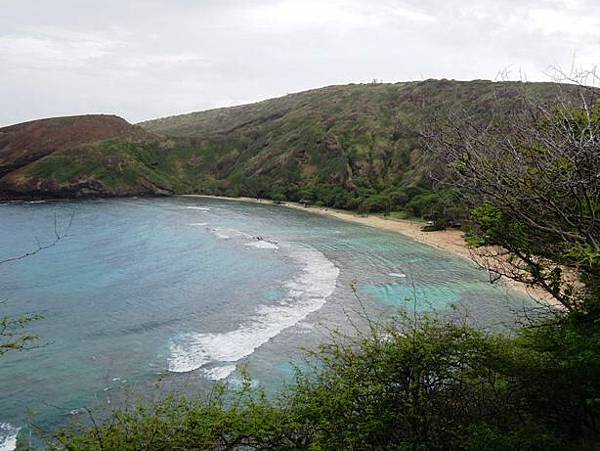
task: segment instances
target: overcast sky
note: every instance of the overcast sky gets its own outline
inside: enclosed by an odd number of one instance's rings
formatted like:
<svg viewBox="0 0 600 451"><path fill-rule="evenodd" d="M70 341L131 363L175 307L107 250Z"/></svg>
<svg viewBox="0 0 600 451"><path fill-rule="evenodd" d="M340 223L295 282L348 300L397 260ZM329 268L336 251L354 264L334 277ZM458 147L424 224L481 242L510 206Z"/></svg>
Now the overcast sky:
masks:
<svg viewBox="0 0 600 451"><path fill-rule="evenodd" d="M388 82L433 78L493 79L506 68L513 79L548 80L547 70L552 64L569 69L573 63L584 68L600 63L600 0L51 0L0 0L0 126L47 116L100 112L118 114L133 122L151 118L254 101L320 86L353 82L368 82L375 78Z"/></svg>

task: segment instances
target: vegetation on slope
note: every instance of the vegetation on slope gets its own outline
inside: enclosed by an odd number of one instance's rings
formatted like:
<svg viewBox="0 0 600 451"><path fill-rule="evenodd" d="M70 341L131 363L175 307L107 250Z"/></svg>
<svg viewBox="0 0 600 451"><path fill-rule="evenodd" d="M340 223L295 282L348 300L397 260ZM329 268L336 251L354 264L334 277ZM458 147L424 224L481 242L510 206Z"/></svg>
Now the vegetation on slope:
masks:
<svg viewBox="0 0 600 451"><path fill-rule="evenodd" d="M140 124L151 132L186 138L197 145L202 175L195 188L198 192L235 196L267 197L271 199L316 202L330 207L382 212L405 209L413 215L433 214L448 207L450 195L432 193L432 182L428 176L439 168L438 162L425 153L422 132L435 118L448 119L452 114L467 112L481 123L502 123L507 114L521 105L523 91L543 104L553 102L559 85L543 83L494 83L487 81L461 82L444 80L406 83L335 86L291 95L254 104L166 118ZM572 87L561 87L571 93Z"/></svg>
<svg viewBox="0 0 600 451"><path fill-rule="evenodd" d="M73 197L91 195L118 195L160 192L161 183L168 174L153 173L152 168L145 164L142 154L157 152L160 141L157 137L115 116L89 115L46 119L19 124L0 129L0 197Z"/></svg>
<svg viewBox="0 0 600 451"><path fill-rule="evenodd" d="M138 127L131 125L123 119L113 115L84 115L37 120L0 128L0 177L56 151L77 147L83 144L111 138L142 138L148 136L147 132Z"/></svg>
<svg viewBox="0 0 600 451"><path fill-rule="evenodd" d="M166 118L139 124L149 132L144 136L90 143L76 148L60 149L0 179L0 191L5 197L18 196L59 197L147 194L193 193L270 198L276 200L305 201L334 208L355 209L365 212L385 212L403 210L412 216L426 216L430 219L451 219L464 215L465 210L457 207L455 192L436 189L430 175L440 172L440 161L426 152L421 132L436 118L447 119L456 113L469 113L481 123L502 125L509 112L520 107L523 92L542 103L554 103L557 88L574 98L574 87L545 83L470 81L428 80L421 82L334 86L295 94L254 104Z"/></svg>
<svg viewBox="0 0 600 451"><path fill-rule="evenodd" d="M140 141L116 139L97 142L76 148L56 152L4 177L0 182L0 187L5 186L4 191L37 197L120 196L146 194L169 194L177 191L182 186L176 175L166 167L162 143L157 139Z"/></svg>

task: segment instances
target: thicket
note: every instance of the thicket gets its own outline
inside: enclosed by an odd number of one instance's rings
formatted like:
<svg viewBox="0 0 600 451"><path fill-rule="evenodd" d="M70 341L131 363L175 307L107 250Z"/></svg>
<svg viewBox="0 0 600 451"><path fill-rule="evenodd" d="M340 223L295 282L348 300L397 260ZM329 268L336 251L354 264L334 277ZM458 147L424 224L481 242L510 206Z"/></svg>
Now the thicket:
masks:
<svg viewBox="0 0 600 451"><path fill-rule="evenodd" d="M95 427L74 428L59 435L55 444L56 448L120 450L149 449L314 449L509 450L595 449L598 444L600 405L600 334L589 318L570 318L559 321L546 321L521 330L515 337L488 334L459 323L444 323L430 318L412 322L405 318L373 329L359 340L344 340L325 345L313 357L315 371L298 372L297 381L274 398L267 397L263 391L252 387L249 378L241 387L228 389L220 384L208 395L194 399L171 397L153 406L140 405L116 412L111 421Z"/></svg>

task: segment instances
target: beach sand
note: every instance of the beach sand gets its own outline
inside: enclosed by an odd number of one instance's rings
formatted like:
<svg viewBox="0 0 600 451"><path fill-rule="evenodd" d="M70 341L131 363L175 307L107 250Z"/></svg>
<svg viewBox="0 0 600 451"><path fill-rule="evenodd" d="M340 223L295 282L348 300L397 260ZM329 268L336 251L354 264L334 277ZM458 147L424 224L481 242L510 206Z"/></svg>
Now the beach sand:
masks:
<svg viewBox="0 0 600 451"><path fill-rule="evenodd" d="M237 198L206 195L191 195L181 196L188 197L207 198L281 206L330 217L345 221L401 234L414 240L443 251L451 253L467 260L477 268L481 268L475 261L474 251L466 245L464 238L464 232L454 229L426 232L421 230L424 225L422 221L393 219L375 215L364 216L348 211L344 211L321 207L311 206L306 207L298 203L290 202L277 203L271 200L242 197ZM544 290L528 286L509 279L503 278L496 282L502 284L510 289L514 289L529 296L538 303L560 309L562 306Z"/></svg>

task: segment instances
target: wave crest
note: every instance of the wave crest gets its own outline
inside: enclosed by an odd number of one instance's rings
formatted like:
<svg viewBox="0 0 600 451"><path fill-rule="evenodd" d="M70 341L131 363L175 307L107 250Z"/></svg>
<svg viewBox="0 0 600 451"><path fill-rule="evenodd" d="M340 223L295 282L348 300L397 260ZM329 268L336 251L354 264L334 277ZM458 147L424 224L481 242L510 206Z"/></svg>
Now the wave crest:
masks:
<svg viewBox="0 0 600 451"><path fill-rule="evenodd" d="M20 428L15 427L7 423L0 423L0 451L12 451L16 449L17 445L17 438Z"/></svg>
<svg viewBox="0 0 600 451"><path fill-rule="evenodd" d="M287 292L285 297L275 304L261 306L256 311L252 318L235 330L221 333L188 333L172 339L168 361L168 370L172 372L190 372L209 364L220 363L233 363L253 353L256 349L288 328L293 326L323 306L327 299L335 290L339 269L320 252L312 248L286 245L281 248L294 260L300 264L301 268L293 279L286 284Z"/></svg>

